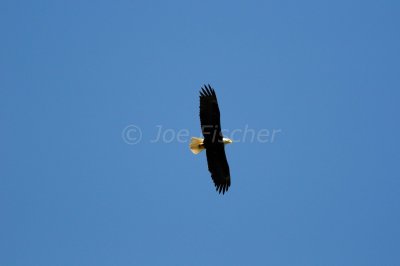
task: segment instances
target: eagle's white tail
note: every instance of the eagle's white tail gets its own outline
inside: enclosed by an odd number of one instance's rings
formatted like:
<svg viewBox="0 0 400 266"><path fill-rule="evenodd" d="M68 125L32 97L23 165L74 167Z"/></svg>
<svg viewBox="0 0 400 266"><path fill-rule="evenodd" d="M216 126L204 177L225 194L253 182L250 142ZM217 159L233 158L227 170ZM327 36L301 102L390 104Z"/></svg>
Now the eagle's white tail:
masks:
<svg viewBox="0 0 400 266"><path fill-rule="evenodd" d="M190 145L190 150L195 154L197 154L201 152L201 151L205 149L203 143L204 139L200 138L193 137L192 136Z"/></svg>

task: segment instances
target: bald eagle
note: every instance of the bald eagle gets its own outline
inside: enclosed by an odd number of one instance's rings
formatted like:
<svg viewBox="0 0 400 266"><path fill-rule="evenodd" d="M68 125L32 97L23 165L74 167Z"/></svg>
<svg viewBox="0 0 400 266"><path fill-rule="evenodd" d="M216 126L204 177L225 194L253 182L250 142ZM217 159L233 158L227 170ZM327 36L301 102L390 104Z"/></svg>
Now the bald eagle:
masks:
<svg viewBox="0 0 400 266"><path fill-rule="evenodd" d="M202 133L204 138L191 137L190 149L195 155L205 149L208 163L208 169L211 174L212 179L218 192L224 194L228 189L231 183L229 167L226 156L224 145L232 143L232 140L223 137L221 130L220 115L216 94L213 88L209 85L205 85L201 88L200 95L200 118Z"/></svg>

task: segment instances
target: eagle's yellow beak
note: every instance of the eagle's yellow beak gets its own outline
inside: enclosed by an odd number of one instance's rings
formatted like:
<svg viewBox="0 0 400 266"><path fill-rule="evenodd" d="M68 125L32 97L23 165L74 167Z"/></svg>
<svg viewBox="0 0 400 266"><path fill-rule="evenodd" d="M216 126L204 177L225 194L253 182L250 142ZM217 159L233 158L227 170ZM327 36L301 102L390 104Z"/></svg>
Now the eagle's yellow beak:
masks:
<svg viewBox="0 0 400 266"><path fill-rule="evenodd" d="M227 138L223 138L223 143L226 144L231 144L233 141L231 139Z"/></svg>

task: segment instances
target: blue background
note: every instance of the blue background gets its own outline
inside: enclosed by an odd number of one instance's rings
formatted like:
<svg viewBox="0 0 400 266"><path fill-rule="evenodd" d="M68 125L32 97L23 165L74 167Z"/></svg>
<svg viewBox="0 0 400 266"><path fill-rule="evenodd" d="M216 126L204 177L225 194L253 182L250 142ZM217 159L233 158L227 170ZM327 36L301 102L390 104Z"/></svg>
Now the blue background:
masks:
<svg viewBox="0 0 400 266"><path fill-rule="evenodd" d="M400 265L400 179L399 163L400 5L398 1L262 1L243 2L221 1L6 1L0 3L0 265ZM281 130L273 142L240 141L226 147L233 184L225 196L216 194L207 168L205 154L193 155L188 148L188 139L151 142L157 135L159 125L174 132L185 129L195 136L199 136L198 91L203 83L209 83L217 90L224 129ZM132 124L141 127L142 138L139 144L129 145L124 140L124 128Z"/></svg>

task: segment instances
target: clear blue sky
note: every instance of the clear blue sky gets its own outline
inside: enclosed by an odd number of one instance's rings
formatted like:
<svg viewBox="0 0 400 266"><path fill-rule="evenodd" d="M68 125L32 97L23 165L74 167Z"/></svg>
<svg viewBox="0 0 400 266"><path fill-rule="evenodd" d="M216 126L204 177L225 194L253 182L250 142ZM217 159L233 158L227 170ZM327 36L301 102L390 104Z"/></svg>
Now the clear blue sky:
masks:
<svg viewBox="0 0 400 266"><path fill-rule="evenodd" d="M398 1L259 1L237 3L226 1L6 1L0 3L0 265L335 265L400 265L400 173L399 169L400 5ZM233 185L225 196L218 195L214 190L203 153L196 156L189 151L187 139L150 143L156 136L159 125L170 132L188 130L191 135L198 135L200 128L198 114L198 92L202 83L209 83L217 90L224 129L280 130L273 142L241 141L227 147ZM143 139L136 145L127 144L122 137L124 128L130 125L140 126Z"/></svg>

